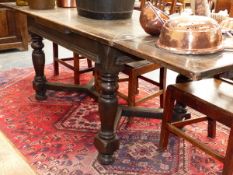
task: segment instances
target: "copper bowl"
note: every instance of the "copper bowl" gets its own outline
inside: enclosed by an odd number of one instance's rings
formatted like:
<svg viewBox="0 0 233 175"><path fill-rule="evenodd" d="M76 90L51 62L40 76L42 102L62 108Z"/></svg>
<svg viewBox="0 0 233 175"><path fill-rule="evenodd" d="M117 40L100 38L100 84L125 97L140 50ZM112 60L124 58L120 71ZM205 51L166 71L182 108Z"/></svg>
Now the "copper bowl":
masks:
<svg viewBox="0 0 233 175"><path fill-rule="evenodd" d="M208 17L202 16L179 16L169 19L165 24L162 29L158 40L156 44L160 48L165 49L174 53L183 54L203 54L214 53L223 50L222 37L221 27L215 20Z"/></svg>
<svg viewBox="0 0 233 175"><path fill-rule="evenodd" d="M75 8L76 6L76 0L57 0L57 5L58 7L69 8Z"/></svg>
<svg viewBox="0 0 233 175"><path fill-rule="evenodd" d="M169 18L169 16L165 13L159 9L155 7L152 3L148 1L145 5L145 6L142 10L140 14L140 23L145 32L151 35L159 35L163 25Z"/></svg>

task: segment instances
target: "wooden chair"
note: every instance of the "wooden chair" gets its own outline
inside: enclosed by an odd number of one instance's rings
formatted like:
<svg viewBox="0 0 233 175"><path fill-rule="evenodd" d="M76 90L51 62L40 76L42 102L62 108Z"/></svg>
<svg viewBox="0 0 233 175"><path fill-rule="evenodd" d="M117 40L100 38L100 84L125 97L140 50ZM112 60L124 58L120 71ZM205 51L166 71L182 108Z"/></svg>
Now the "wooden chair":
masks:
<svg viewBox="0 0 233 175"><path fill-rule="evenodd" d="M160 107L163 107L164 93L163 94L165 87L166 89L166 69L157 64L152 63L146 60L143 60L139 61L131 62L127 64L126 63L122 72L130 77L126 79L128 82L128 95L126 95L118 90L118 95L127 101L129 106L135 106L145 101L158 96L160 97ZM136 99L136 97L138 93L138 88L139 84L138 79L141 79L154 85L158 87L158 90L156 90L152 93L148 95L141 98ZM157 81L148 78L142 75L144 74L155 70L158 69L159 71L159 80ZM125 79L121 79L118 81L125 81Z"/></svg>
<svg viewBox="0 0 233 175"><path fill-rule="evenodd" d="M178 0L178 2L180 2L183 6L183 11L185 9L186 5L187 4L191 5L191 0Z"/></svg>
<svg viewBox="0 0 233 175"><path fill-rule="evenodd" d="M164 11L166 10L164 9L168 7L169 9L169 14L173 14L173 13L177 12L181 13L183 9L183 5L184 7L183 3L179 2L176 0L141 0L140 3L141 1L140 5L140 9L142 9L145 5L146 1L148 1L152 2L153 5Z"/></svg>
<svg viewBox="0 0 233 175"><path fill-rule="evenodd" d="M181 13L184 9L184 3L180 2L182 1L176 0L164 0L164 8L168 7L169 8L170 8L169 12L171 13L169 14L177 13Z"/></svg>
<svg viewBox="0 0 233 175"><path fill-rule="evenodd" d="M59 58L59 56L58 45L55 43L53 43L53 59L54 71L54 75L59 75L59 63L65 66L74 71L74 83L76 84L80 84L80 75L84 73L89 72L94 70L94 66L93 68L91 60L87 59L87 58L80 55L76 53L73 53L73 57L65 58ZM88 67L84 69L80 69L80 60L82 59L86 59ZM71 61L72 59L74 62L74 64L72 65L68 63L67 62L67 61Z"/></svg>
<svg viewBox="0 0 233 175"><path fill-rule="evenodd" d="M164 114L162 122L160 142L160 149L164 150L167 148L169 136L169 133L173 133L178 136L188 141L202 150L206 153L214 157L223 163L223 175L233 175L233 104L233 84L222 80L216 79L207 79L199 81L187 83L182 83L168 86L166 93L166 97L164 110ZM206 145L185 133L181 128L187 125L204 121L208 120L208 137L215 137L216 127L216 121L230 128L230 132L227 147L226 152L224 156L220 154L216 151L212 150ZM202 117L178 122L172 122L172 115L175 101L179 101L188 106L206 115L206 117Z"/></svg>

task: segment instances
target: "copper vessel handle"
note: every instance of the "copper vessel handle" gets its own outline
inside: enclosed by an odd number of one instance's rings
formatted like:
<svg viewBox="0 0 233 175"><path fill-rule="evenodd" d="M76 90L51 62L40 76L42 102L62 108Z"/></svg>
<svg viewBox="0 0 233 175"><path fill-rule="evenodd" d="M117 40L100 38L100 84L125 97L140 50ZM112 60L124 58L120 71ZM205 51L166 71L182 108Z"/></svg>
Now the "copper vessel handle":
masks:
<svg viewBox="0 0 233 175"><path fill-rule="evenodd" d="M165 22L160 16L158 12L159 11L160 12L165 16L169 18L170 17L158 8L153 5L149 0L147 3L149 6L158 17L159 21L164 24Z"/></svg>

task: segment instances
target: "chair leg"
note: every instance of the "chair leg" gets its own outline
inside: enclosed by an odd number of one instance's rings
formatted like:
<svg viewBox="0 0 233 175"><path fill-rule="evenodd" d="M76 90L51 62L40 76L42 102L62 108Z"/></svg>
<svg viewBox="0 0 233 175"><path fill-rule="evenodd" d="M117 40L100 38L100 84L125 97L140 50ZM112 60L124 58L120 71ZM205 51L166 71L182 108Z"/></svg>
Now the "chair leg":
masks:
<svg viewBox="0 0 233 175"><path fill-rule="evenodd" d="M79 60L80 62L79 55L75 53L73 53L74 62L74 66L76 69L74 72L74 83L76 84L80 84L80 76L79 69L80 65Z"/></svg>
<svg viewBox="0 0 233 175"><path fill-rule="evenodd" d="M59 68L58 61L55 59L58 59L58 45L55 43L53 43L53 61L54 71L54 75L59 75Z"/></svg>
<svg viewBox="0 0 233 175"><path fill-rule="evenodd" d="M88 59L86 59L87 61L88 68L91 68L92 66L92 61Z"/></svg>
<svg viewBox="0 0 233 175"><path fill-rule="evenodd" d="M175 11L177 0L172 0L172 2L170 10L170 14L176 13L175 12Z"/></svg>
<svg viewBox="0 0 233 175"><path fill-rule="evenodd" d="M167 149L168 142L169 136L169 131L167 127L167 125L168 121L170 123L172 119L173 110L175 101L174 97L173 99L174 92L172 88L168 87L167 91L166 92L165 104L164 113L162 121L161 130L160 139L159 148L161 151Z"/></svg>
<svg viewBox="0 0 233 175"><path fill-rule="evenodd" d="M136 83L133 90L134 90L134 94L137 95L135 94L139 94L139 80L138 75L136 79L135 78L135 83Z"/></svg>
<svg viewBox="0 0 233 175"><path fill-rule="evenodd" d="M215 138L216 136L216 121L210 118L208 118L208 137Z"/></svg>
<svg viewBox="0 0 233 175"><path fill-rule="evenodd" d="M163 68L160 68L159 83L159 89L162 90L163 90L163 92L160 96L160 107L163 108L164 106L165 93L166 87L166 79L167 69Z"/></svg>
<svg viewBox="0 0 233 175"><path fill-rule="evenodd" d="M136 104L136 98L135 100L136 96L136 94L135 90L136 92L135 86L138 82L138 78L134 72L133 70L132 70L129 75L128 88L128 105L131 106L135 106Z"/></svg>
<svg viewBox="0 0 233 175"><path fill-rule="evenodd" d="M224 163L223 171L223 175L232 175L233 173L233 123L230 130L229 140L228 138L228 144L225 156Z"/></svg>
<svg viewBox="0 0 233 175"><path fill-rule="evenodd" d="M136 99L135 99L136 97L138 85L138 78L136 74L135 74L133 70L131 70L129 74L128 87L128 98L127 103L128 101L128 106L136 106ZM131 124L133 121L133 117L128 117L127 120L127 125Z"/></svg>
<svg viewBox="0 0 233 175"><path fill-rule="evenodd" d="M99 78L100 76L98 71L94 70L94 76L95 80L94 85L97 92L100 93L100 89L101 91L100 86L100 82Z"/></svg>

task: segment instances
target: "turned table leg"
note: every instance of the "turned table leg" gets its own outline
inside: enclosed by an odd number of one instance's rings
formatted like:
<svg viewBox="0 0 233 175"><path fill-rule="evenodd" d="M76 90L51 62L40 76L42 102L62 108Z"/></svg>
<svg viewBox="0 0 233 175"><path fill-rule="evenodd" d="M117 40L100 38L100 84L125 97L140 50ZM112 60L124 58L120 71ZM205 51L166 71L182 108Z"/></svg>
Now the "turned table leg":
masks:
<svg viewBox="0 0 233 175"><path fill-rule="evenodd" d="M42 49L43 49L44 45L42 41L44 39L38 35L31 33L32 42L31 47L33 48L32 57L33 64L35 72L35 76L33 82L33 87L36 92L36 94L35 96L37 100L43 100L47 98L46 95L46 89L45 85L46 81L46 78L44 74L45 59L45 55Z"/></svg>
<svg viewBox="0 0 233 175"><path fill-rule="evenodd" d="M101 86L99 101L99 109L101 124L101 129L95 139L95 145L99 152L98 159L98 160L101 164L105 164L105 165L113 163L114 159L113 158L113 152L119 148L119 140L115 133L114 128L116 115L118 107L118 102L117 98L116 93L118 86L118 75L107 73L101 73L100 71L100 88Z"/></svg>
<svg viewBox="0 0 233 175"><path fill-rule="evenodd" d="M175 121L180 121L184 119L188 119L190 118L190 114L187 112L186 105L182 104L182 102L176 102L175 108L174 109L173 116L172 120ZM176 79L176 83L183 83L192 81L191 79L181 74L179 74Z"/></svg>

